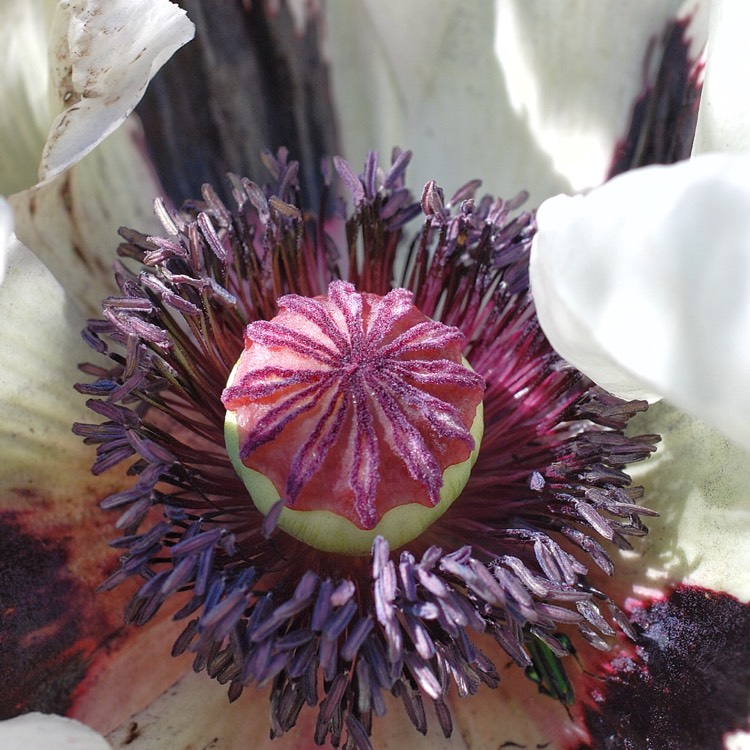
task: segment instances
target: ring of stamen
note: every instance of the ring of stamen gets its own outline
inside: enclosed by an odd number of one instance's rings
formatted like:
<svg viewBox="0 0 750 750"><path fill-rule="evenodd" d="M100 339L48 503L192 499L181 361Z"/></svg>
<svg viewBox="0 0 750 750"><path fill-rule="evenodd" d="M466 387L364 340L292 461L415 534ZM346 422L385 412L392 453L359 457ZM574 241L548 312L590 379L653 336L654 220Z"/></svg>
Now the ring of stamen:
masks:
<svg viewBox="0 0 750 750"><path fill-rule="evenodd" d="M631 549L629 539L646 534L640 488L631 486L625 467L654 451L655 436L626 436L626 422L646 404L626 403L601 391L559 359L538 326L528 285L528 248L535 229L533 212L515 212L525 198L474 200L476 181L459 190L447 204L435 183L427 184L421 204L423 227L409 243L403 227L421 211L403 184L409 154L397 151L386 172L372 153L360 177L342 159L333 161L356 204L345 225L329 226L323 210L316 221L300 207L296 166L283 150L268 159L275 185L264 189L246 180L231 178L235 206L228 208L208 186L202 198L176 213L156 203L167 236L158 239L124 229L120 253L142 264L138 275L118 264L115 277L121 294L104 301L104 320L89 321L83 336L108 363L81 367L94 381L77 385L102 423L74 425L74 432L96 447L95 475L127 461L132 483L101 502L104 510L120 509L119 567L101 587L107 590L133 577L141 582L124 615L127 623L145 624L178 595L185 626L171 653L193 652L194 668L227 685L230 700L237 700L247 685L270 686L271 737L292 729L305 705L319 708L313 739L339 746L346 731L349 745L367 749L374 719L385 711L384 694L397 695L418 732L428 731L424 704L431 701L445 737L453 730L446 697L452 684L462 697L499 684L498 668L477 646L476 633L489 633L520 668L530 667L532 644L539 642L558 660L565 650L557 634L564 631L604 649L615 625L634 638L626 616L593 584L592 564L611 576L615 566L606 546ZM483 447L459 501L398 554L378 535L369 557L346 557L317 550L282 532L269 537L269 521L252 504L225 451L222 391L242 349L242 335L249 321L272 321L280 295L321 296L332 279L347 278L359 291L386 296L394 285L411 290L421 313L462 331L461 353L485 379Z"/></svg>

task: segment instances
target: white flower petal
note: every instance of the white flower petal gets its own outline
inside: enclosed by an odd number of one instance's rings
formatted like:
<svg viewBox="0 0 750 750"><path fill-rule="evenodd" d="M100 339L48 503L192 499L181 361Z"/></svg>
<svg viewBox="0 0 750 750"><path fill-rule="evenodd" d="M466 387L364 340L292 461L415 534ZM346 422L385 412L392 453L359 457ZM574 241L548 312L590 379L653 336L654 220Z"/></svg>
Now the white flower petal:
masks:
<svg viewBox="0 0 750 750"><path fill-rule="evenodd" d="M750 27L750 3L734 0L713 0L710 15L708 58L693 151L695 154L716 151L750 151L750 48L747 43L747 32Z"/></svg>
<svg viewBox="0 0 750 750"><path fill-rule="evenodd" d="M534 201L569 188L565 177L551 172L549 155L541 152L524 122L510 109L505 80L494 50L495 0L477 0L468 6L448 0L416 0L406 3L395 0L334 0L326 5L327 50L331 65L331 79L345 157L353 164L362 164L368 150L377 149L386 161L394 144L415 151L408 175L409 185L418 193L427 181L434 178L449 194L470 179L482 177L485 190L509 196L526 187L532 190Z"/></svg>
<svg viewBox="0 0 750 750"><path fill-rule="evenodd" d="M119 636L107 638L107 648L98 649L88 668L85 679L75 692L75 703L71 712L75 717L106 735L122 724L129 726L128 719L135 713L149 706L184 675L191 671L194 655L190 651L176 658L170 655L170 649L185 628L185 620L176 620L170 616L179 608L175 603L167 604L157 616L143 627L123 627L122 612L128 606L133 592L125 585L103 595L94 590L103 581L101 576L90 588L91 598L112 613ZM89 545L95 532L101 540L111 538L113 519L96 508L102 521L102 528L89 528ZM203 675L204 680L210 684L227 705L228 700L222 687ZM128 750L136 750L141 746L131 745ZM123 684L128 686L127 692L123 692ZM122 488L131 486L124 481Z"/></svg>
<svg viewBox="0 0 750 750"><path fill-rule="evenodd" d="M13 234L13 214L10 206L7 201L0 197L0 284L2 284L5 274L8 258L9 246L14 239Z"/></svg>
<svg viewBox="0 0 750 750"><path fill-rule="evenodd" d="M681 0L626 4L615 0L579 0L557 4L532 0L478 0L468 5L444 0L416 0L406 3L395 0L334 0L327 4L328 49L334 95L346 157L358 165L369 148L387 155L394 144L416 151L408 177L416 189L433 178L449 193L470 178L482 177L486 191L509 196L526 187L534 204L555 193L600 183L609 167L616 141L625 133L632 105L643 85L643 66L652 37L662 34L665 23L681 4Z"/></svg>
<svg viewBox="0 0 750 750"><path fill-rule="evenodd" d="M8 195L36 183L40 158L53 116L48 95L49 75L47 53L48 39L56 4L54 0L4 0L0 5L0 64L3 72L0 78L0 100L4 103L0 110L0 194Z"/></svg>
<svg viewBox="0 0 750 750"><path fill-rule="evenodd" d="M750 732L738 730L730 733L724 738L724 746L725 750L750 750Z"/></svg>
<svg viewBox="0 0 750 750"><path fill-rule="evenodd" d="M625 553L626 560L618 563L615 581L621 589L626 582L636 585L636 593L648 593L648 586L660 589L679 582L728 593L744 602L750 602L750 546L747 539L750 526L750 458L747 453L714 429L664 403L659 403L635 419L630 427L633 432L659 432L663 437L657 452L649 461L631 466L629 470L635 484L642 484L646 490L645 504L660 513L660 518L649 521L650 534L638 545L638 553Z"/></svg>
<svg viewBox="0 0 750 750"><path fill-rule="evenodd" d="M481 750L522 744L529 747L563 748L586 739L585 730L569 721L563 706L539 700L538 689L517 667L502 670L502 680L497 691L481 686L478 695L461 698L451 689L447 699L454 723L453 736L444 738L429 702L425 705L428 727L427 736L419 735L405 713L401 700L385 693L386 716L373 718L372 746L379 749L440 750ZM114 750L172 750L184 747L199 748L215 746L227 750L313 750L317 710L304 705L295 728L271 741L268 730L269 720L268 690L248 687L238 703L230 705L223 688L203 674L188 675L148 707L107 736ZM508 657L493 642L482 644L499 666ZM138 727L138 738L132 745L128 740L134 722Z"/></svg>
<svg viewBox="0 0 750 750"><path fill-rule="evenodd" d="M39 174L41 180L49 179L62 172L88 153L119 126L141 98L151 78L176 50L192 38L195 29L183 10L165 0L60 0L53 27L50 50L53 78L51 85L55 87L62 110L53 123L42 157Z"/></svg>
<svg viewBox="0 0 750 750"><path fill-rule="evenodd" d="M130 118L94 151L64 174L51 181L12 196L10 201L15 211L17 236L45 263L73 300L87 315L101 315L101 299L115 292L112 266L117 257L116 249L122 239L116 234L119 226L130 226L146 233L159 231L160 226L153 214L153 198L162 192L143 149L141 129L136 119Z"/></svg>
<svg viewBox="0 0 750 750"><path fill-rule="evenodd" d="M585 196L552 198L538 209L539 230L532 247L531 282L541 324L556 351L605 388L625 397L658 395L715 426L750 449L750 247L750 158L713 155L668 167L651 167L624 174Z"/></svg>
<svg viewBox="0 0 750 750"><path fill-rule="evenodd" d="M133 747L151 750L174 750L178 748L201 748L214 746L223 750L313 750L316 712L304 707L297 725L291 732L275 740L269 739L269 715L268 692L252 687L246 689L247 694L242 696L240 704L229 702L224 688L203 674L188 673L172 688L113 732L107 738L115 750L128 750ZM132 727L134 721L137 726L137 740L132 742Z"/></svg>
<svg viewBox="0 0 750 750"><path fill-rule="evenodd" d="M30 713L0 722L0 746L5 750L112 750L104 738L86 725L74 720L55 715L36 713Z"/></svg>
<svg viewBox="0 0 750 750"><path fill-rule="evenodd" d="M626 133L633 105L644 86L644 66L649 48L662 34L669 19L674 18L683 0L633 3L607 0L574 0L563 3L537 2L526 0L506 0L498 4L495 47L508 88L508 95L514 111L525 121L543 151L549 155L552 169L568 178L570 187L575 191L600 184L606 177L617 141Z"/></svg>
<svg viewBox="0 0 750 750"><path fill-rule="evenodd" d="M9 246L7 275L0 289L0 386L3 419L0 423L0 491L40 487L40 473L50 486L46 498L73 496L71 486L81 489L90 483L92 449L71 433L71 424L76 420L92 421L83 398L73 391L73 384L82 379L76 363L92 359L92 353L80 338L82 319L50 272L20 242L12 241Z"/></svg>

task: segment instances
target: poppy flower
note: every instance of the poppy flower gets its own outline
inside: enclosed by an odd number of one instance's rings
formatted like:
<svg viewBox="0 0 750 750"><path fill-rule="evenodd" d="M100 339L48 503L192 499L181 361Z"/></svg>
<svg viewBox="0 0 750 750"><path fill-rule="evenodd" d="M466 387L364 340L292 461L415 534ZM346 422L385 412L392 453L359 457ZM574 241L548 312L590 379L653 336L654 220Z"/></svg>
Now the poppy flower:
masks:
<svg viewBox="0 0 750 750"><path fill-rule="evenodd" d="M562 747L596 741L590 715L587 730L568 720L563 706L550 705L512 660L524 665L547 693L589 678L559 676L560 656L567 649L558 624L596 644L612 630L593 602L607 604L615 623L630 633L630 626L614 604L644 585L647 555L630 561L603 594L580 568L612 565L597 536L627 547L626 535L644 532L623 465L648 454L653 441L620 434L630 408L595 388L558 359L535 322L525 269L535 225L532 213L517 212L519 201L472 200L477 185L468 184L449 202L435 183L428 183L418 208L406 193L404 153L379 168L371 155L362 173L340 160L336 171L349 192L349 227L304 203L295 165L283 151L265 157L272 183L266 188L236 180L232 207L209 190L183 214L160 208L169 238L129 231L122 252L145 264L145 275L117 269L119 291L105 302L105 321L87 325L87 340L112 361L85 367L94 380L80 386L109 424L96 427L76 413L77 432L101 446L95 466L97 482L67 460L82 453L52 452L44 469L76 486L79 503L64 503L66 484L44 498L48 516L38 517L38 459L28 453L11 475L26 504L8 505L18 542L8 554L34 558L30 571L14 565L25 612L42 591L58 610L60 583L74 584L63 627L35 614L25 642L45 645L64 667L56 698L76 692L70 712L104 730L125 684L147 691L124 702L132 707L173 679L185 662L162 660L145 683L136 676L175 640L242 702L207 711L222 691L202 674L185 680L110 737L113 744L154 746L214 737L261 746L266 736L252 712L268 712L260 695L237 695L253 682L272 683L271 728L294 744L328 737L367 747L369 720L382 709L378 693L393 692L386 719L374 719L375 741L384 744L411 722L423 730L425 702L436 706L429 739L434 744L457 721L450 743L519 745L551 737ZM389 558L387 541L375 535L372 554L344 560L273 528L278 517L253 510L222 449L216 402L242 342L243 324L273 319L278 305L304 307L304 297L352 298L328 282L347 278L384 310L394 275L423 313L448 325L442 336L464 335L463 352L485 382L485 437L463 495L398 557ZM142 629L116 629L112 599L92 605L87 585L107 567L112 585L134 573L147 579L128 606L127 618L144 622L181 595L178 629L164 617ZM690 591L679 591L684 600L651 602L632 617L653 642L668 623L707 624L712 610L698 611ZM42 384L46 434L71 407L61 381L60 364L39 376L38 368L22 370L30 383ZM106 524L91 498L125 510L122 567L116 571L99 548ZM615 670L574 712L604 708L598 731L626 734L606 698L622 681ZM398 270L383 248L395 249L411 215L420 207L425 221L406 266ZM8 281L54 289L51 277L25 254L8 272ZM505 650L489 659L467 632L488 628ZM443 696L449 675L459 692L475 693L479 682L501 686L452 703L453 721ZM16 208L19 232L44 226L44 215L30 199L27 214ZM502 486L527 499L528 517L514 503L484 508ZM29 297L13 300L17 334L37 314ZM602 667L600 678L620 660L636 672L642 663L623 645ZM71 314L48 331L67 346ZM666 435L682 435L681 417L662 418ZM60 642L83 625L90 644ZM115 467L134 456L136 477L123 477ZM565 537L585 553L573 558L555 539ZM740 455L727 445L717 455L726 467ZM321 675L320 710L301 708L316 701L315 674ZM69 353L57 350L54 361L74 370ZM512 559L504 535L525 551ZM686 577L674 568L659 588ZM81 274L58 274L70 290ZM666 483L671 475L663 455L658 475ZM166 511L161 521L148 516L154 503ZM411 404L426 412L427 397L414 395ZM522 357L505 361L497 353L504 347ZM724 729L742 727L731 711ZM75 541L54 545L64 529ZM516 718L498 726L497 711ZM86 307L89 289L74 296ZM179 636L189 612L198 615ZM51 683L35 676L49 697ZM508 464L503 481L492 474ZM728 590L720 577L712 588Z"/></svg>

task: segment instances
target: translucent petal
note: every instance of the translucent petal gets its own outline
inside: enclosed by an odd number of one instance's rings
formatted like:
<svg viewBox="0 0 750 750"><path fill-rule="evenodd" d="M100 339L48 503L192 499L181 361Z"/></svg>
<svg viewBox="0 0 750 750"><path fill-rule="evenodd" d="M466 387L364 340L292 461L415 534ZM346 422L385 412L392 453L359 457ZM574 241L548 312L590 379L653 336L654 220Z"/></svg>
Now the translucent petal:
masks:
<svg viewBox="0 0 750 750"><path fill-rule="evenodd" d="M712 0L710 15L708 59L694 145L694 154L716 151L750 151L750 53L747 41L747 30L750 25L750 4L733 0Z"/></svg>
<svg viewBox="0 0 750 750"><path fill-rule="evenodd" d="M105 741L103 737L84 724L61 716L37 713L29 713L0 723L0 745L7 750L111 750L111 746Z"/></svg>
<svg viewBox="0 0 750 750"><path fill-rule="evenodd" d="M3 74L0 78L0 95L3 105L0 109L0 141L4 145L0 152L0 194L9 195L35 183L41 154L53 116L48 95L49 73L47 59L48 38L56 3L52 0L5 0L0 5L0 63Z"/></svg>
<svg viewBox="0 0 750 750"><path fill-rule="evenodd" d="M409 174L417 188L433 178L450 193L469 179L481 176L488 191L509 196L526 187L534 204L560 191L598 184L606 173L617 139L625 132L632 105L643 84L643 64L653 37L662 33L667 18L680 6L680 0L639 3L593 0L562 3L483 0L468 4L429 0L404 3L395 0L335 0L327 4L328 51L345 155L358 163L372 147L386 154L394 143L416 151Z"/></svg>
<svg viewBox="0 0 750 750"><path fill-rule="evenodd" d="M584 196L552 198L539 208L539 230L532 249L531 270L532 287L542 327L559 353L604 387L624 397L664 397L677 406L715 426L750 449L750 321L750 158L713 155L668 167L651 167L627 173Z"/></svg>
<svg viewBox="0 0 750 750"><path fill-rule="evenodd" d="M564 3L532 2L525 0L498 3L495 48L504 74L513 111L524 120L543 152L549 155L552 170L566 177L571 188L576 191L599 184L605 179L617 140L626 132L633 104L644 87L644 71L649 49L662 34L667 22L680 8L682 0L641 3L582 0Z"/></svg>
<svg viewBox="0 0 750 750"><path fill-rule="evenodd" d="M41 458L44 464L44 471L61 493L70 492L71 486L89 473L92 451L71 433L71 424L77 420L89 421L83 398L74 393L72 386L80 377L76 363L91 359L90 352L80 337L83 322L50 272L16 239L8 246L8 266L5 279L0 289L0 362L0 396L4 416L0 423L0 487L38 485Z"/></svg>
<svg viewBox="0 0 750 750"><path fill-rule="evenodd" d="M540 150L522 118L511 110L504 76L494 52L495 1L481 0L470 5L432 0L372 2L368 0L337 0L327 4L328 48L334 96L345 155L354 163L360 163L370 148L387 154L395 143L415 152L410 168L410 184L416 191L433 178L451 194L468 180L481 175L486 190L512 196L522 187L531 187L535 201L569 188L565 177L551 172L549 157Z"/></svg>
<svg viewBox="0 0 750 750"><path fill-rule="evenodd" d="M90 0L86 3L68 0L58 5L52 29L49 48L52 77L50 83L56 94L60 110L52 124L40 165L40 179L50 179L75 163L118 127L139 101L150 79L171 56L193 36L194 28L182 9L165 0Z"/></svg>
<svg viewBox="0 0 750 750"><path fill-rule="evenodd" d="M5 275L6 267L8 260L9 246L14 239L13 234L13 214L9 204L4 199L0 198L0 283L1 285Z"/></svg>
<svg viewBox="0 0 750 750"><path fill-rule="evenodd" d="M496 691L482 687L476 695L460 699L452 689L446 699L453 717L453 733L449 739L444 738L429 700L425 700L428 730L426 737L418 734L404 712L400 699L385 695L387 715L373 720L372 744L374 748L408 748L415 750L465 750L506 747L566 747L586 741L586 731L569 721L563 706L548 700L540 700L537 687L519 668L503 670L500 685ZM303 707L297 725L282 737L270 740L266 729L268 718L268 694L254 689L240 698L242 711L226 700L226 695L202 675L189 674L141 713L137 714L107 737L115 750L128 747L125 741L134 721L138 728L138 746L153 750L172 750L176 747L201 747L213 741L224 750L312 750L316 747L312 739L317 710ZM488 655L502 665L508 657L491 642L487 642Z"/></svg>
<svg viewBox="0 0 750 750"><path fill-rule="evenodd" d="M137 120L131 118L95 150L64 174L48 182L12 196L10 201L14 209L17 235L49 268L68 293L70 298L87 315L100 315L102 298L115 291L112 269L120 239L116 230L121 226L135 227L146 233L158 231L159 225L153 213L152 200L161 191L143 150L142 134Z"/></svg>
<svg viewBox="0 0 750 750"><path fill-rule="evenodd" d="M728 593L745 602L750 602L750 546L747 542L750 525L750 461L746 452L728 440L718 431L662 402L634 420L630 429L640 432L659 432L664 437L655 456L647 462L629 467L634 483L644 485L646 492L645 504L662 514L649 523L650 533L639 544L636 553L625 553L626 560L618 562L614 582L623 589L633 587L636 593L647 593L650 588L663 589L680 582Z"/></svg>
<svg viewBox="0 0 750 750"><path fill-rule="evenodd" d="M268 732L268 717L269 709L267 692L252 688L240 698L240 705L229 703L225 692L203 674L190 673L143 711L135 715L107 737L114 750L131 747L128 740L133 722L137 724L139 747L155 750L172 750L183 747L200 748L214 746L227 750L263 750L312 750L317 747L313 741L316 711L304 708L296 727L280 739L270 740Z"/></svg>

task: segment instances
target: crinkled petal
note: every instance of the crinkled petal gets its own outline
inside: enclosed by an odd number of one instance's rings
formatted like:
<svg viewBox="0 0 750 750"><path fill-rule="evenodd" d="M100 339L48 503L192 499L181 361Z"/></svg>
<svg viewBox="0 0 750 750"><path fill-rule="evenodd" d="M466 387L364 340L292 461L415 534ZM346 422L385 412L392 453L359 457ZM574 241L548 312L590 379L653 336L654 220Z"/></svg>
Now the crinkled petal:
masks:
<svg viewBox="0 0 750 750"><path fill-rule="evenodd" d="M195 29L183 10L167 0L63 0L58 6L50 38L51 85L55 90L61 110L52 124L39 169L40 180L47 180L61 173L88 153L119 126L141 98L149 81L173 53L192 38Z"/></svg>
<svg viewBox="0 0 750 750"><path fill-rule="evenodd" d="M750 4L733 0L713 0L711 5L708 58L694 145L694 154L716 151L750 151L750 49L747 43L747 31L750 26Z"/></svg>
<svg viewBox="0 0 750 750"><path fill-rule="evenodd" d="M0 157L0 193L10 195L64 170L91 150L119 125L140 99L149 80L169 57L193 36L193 28L182 10L166 0L66 1L58 4L52 0L5 0L0 7L0 59L3 71L0 84L3 106L0 112L0 137L3 147Z"/></svg>
<svg viewBox="0 0 750 750"><path fill-rule="evenodd" d="M634 3L605 0L562 3L482 0L468 5L448 1L422 0L406 3L395 0L335 0L327 5L328 48L334 94L346 156L357 163L373 148L387 154L394 142L406 147L418 144L409 172L416 186L435 178L449 193L472 177L481 176L488 191L512 196L522 187L529 189L534 204L558 192L599 184L607 172L617 140L626 131L631 108L642 87L644 62L650 45L680 5L682 0Z"/></svg>
<svg viewBox="0 0 750 750"><path fill-rule="evenodd" d="M101 300L115 290L112 269L120 239L116 230L121 226L133 226L146 233L158 231L159 225L153 213L153 198L161 192L144 150L142 133L137 120L130 118L98 148L64 174L48 182L10 197L15 214L17 235L46 265L66 290L71 300L87 315L98 315L101 310Z"/></svg>
<svg viewBox="0 0 750 750"><path fill-rule="evenodd" d="M627 173L584 196L560 196L543 203L538 212L539 230L532 249L531 283L542 328L560 354L606 389L627 398L663 396L677 406L715 426L745 447L750 448L750 283L750 158L713 155L668 167L651 167Z"/></svg>
<svg viewBox="0 0 750 750"><path fill-rule="evenodd" d="M750 526L750 461L747 453L716 430L662 402L653 406L633 421L631 429L638 432L661 432L662 440L654 457L642 464L631 466L629 470L635 484L642 484L646 490L646 505L660 513L660 517L649 523L650 533L639 545L636 553L624 553L625 560L619 562L614 581L626 596L628 587L634 587L635 593L648 594L650 588L662 589L681 583L727 593L745 602L750 602L750 546L747 539Z"/></svg>
<svg viewBox="0 0 750 750"><path fill-rule="evenodd" d="M103 737L87 726L77 721L59 716L33 712L0 723L0 746L7 750L111 750L111 747Z"/></svg>

